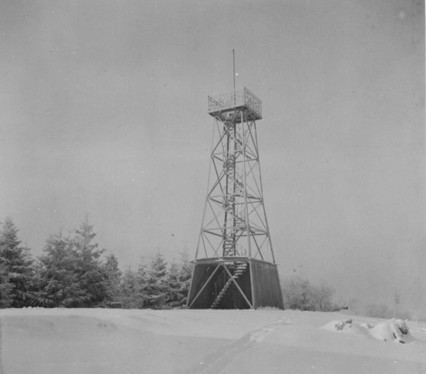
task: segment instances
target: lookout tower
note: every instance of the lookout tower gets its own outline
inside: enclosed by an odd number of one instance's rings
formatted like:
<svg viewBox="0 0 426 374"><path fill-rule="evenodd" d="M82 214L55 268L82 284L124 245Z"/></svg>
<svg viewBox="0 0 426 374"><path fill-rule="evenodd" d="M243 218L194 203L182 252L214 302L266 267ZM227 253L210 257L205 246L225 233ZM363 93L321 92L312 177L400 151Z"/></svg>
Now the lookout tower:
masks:
<svg viewBox="0 0 426 374"><path fill-rule="evenodd" d="M208 112L214 119L214 124L208 187L200 233L195 256L195 265L188 300L188 308L246 309L267 306L283 308L283 300L265 210L260 169L256 122L262 118L262 101L246 88L239 91L230 94L208 97Z"/></svg>

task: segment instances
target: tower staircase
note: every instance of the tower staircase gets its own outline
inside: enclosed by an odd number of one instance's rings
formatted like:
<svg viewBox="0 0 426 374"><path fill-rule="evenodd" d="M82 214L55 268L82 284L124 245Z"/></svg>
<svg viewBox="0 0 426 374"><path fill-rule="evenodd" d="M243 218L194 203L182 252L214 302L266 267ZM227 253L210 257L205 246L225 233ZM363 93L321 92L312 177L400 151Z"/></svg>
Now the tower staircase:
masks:
<svg viewBox="0 0 426 374"><path fill-rule="evenodd" d="M235 169L235 155L231 153L229 148L227 154L224 164L224 170L226 177L226 193L224 197L223 205L225 213L225 219L224 223L225 225L223 233L223 253L224 257L227 257L235 255L235 233L233 229L234 224L233 223L235 215L235 197L233 191L234 191ZM233 127L229 125L228 134L229 137L233 137Z"/></svg>
<svg viewBox="0 0 426 374"><path fill-rule="evenodd" d="M233 281L237 281L245 271L247 268L248 264L245 262L236 262L234 266L234 271L232 277L231 276L223 286L220 292L219 292L211 306L211 309L214 309L218 307L222 299L223 298L233 282Z"/></svg>

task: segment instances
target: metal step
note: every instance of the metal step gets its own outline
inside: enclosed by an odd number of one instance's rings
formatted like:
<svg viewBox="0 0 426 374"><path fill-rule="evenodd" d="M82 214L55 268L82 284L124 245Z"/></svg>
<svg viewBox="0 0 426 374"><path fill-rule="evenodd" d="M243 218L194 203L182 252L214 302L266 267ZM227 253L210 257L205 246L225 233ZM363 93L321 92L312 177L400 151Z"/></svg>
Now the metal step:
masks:
<svg viewBox="0 0 426 374"><path fill-rule="evenodd" d="M244 272L247 269L248 265L246 262L238 262L235 268L234 275L230 278L228 280L214 301L211 306L212 309L216 308L219 304L221 300L230 286L233 282L233 280L237 280Z"/></svg>
<svg viewBox="0 0 426 374"><path fill-rule="evenodd" d="M211 306L212 309L216 308L220 302L227 290L230 286L232 282L233 278L232 276L227 282L224 287L218 295L215 300Z"/></svg>

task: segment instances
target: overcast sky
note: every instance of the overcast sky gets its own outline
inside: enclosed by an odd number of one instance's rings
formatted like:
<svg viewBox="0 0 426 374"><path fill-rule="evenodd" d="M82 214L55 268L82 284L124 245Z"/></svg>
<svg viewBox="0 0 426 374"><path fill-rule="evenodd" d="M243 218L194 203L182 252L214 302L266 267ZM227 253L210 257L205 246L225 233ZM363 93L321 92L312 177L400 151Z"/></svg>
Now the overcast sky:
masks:
<svg viewBox="0 0 426 374"><path fill-rule="evenodd" d="M263 119L257 123L265 202L277 262L282 278L295 274L331 284L347 299L393 303L396 292L407 305L425 309L426 300L425 171L424 90L424 3L416 0L138 1L40 1L4 0L0 2L0 219L10 216L20 230L21 239L39 256L48 234L75 229L88 213L101 246L116 254L123 266L138 262L141 255L149 258L158 247L171 259L184 249L194 256L206 192L212 119L207 113L207 95L232 90L232 48L236 49L237 87L246 86L263 100Z"/></svg>

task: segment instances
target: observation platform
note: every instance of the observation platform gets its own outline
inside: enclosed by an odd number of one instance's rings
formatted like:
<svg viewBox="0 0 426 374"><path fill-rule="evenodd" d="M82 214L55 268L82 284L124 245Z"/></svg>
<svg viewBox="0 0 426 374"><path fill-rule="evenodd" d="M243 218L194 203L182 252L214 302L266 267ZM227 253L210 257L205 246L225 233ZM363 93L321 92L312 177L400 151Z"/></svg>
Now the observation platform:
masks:
<svg viewBox="0 0 426 374"><path fill-rule="evenodd" d="M262 101L248 89L245 86L244 88L233 93L212 96L208 96L208 112L211 116L216 117L223 121L230 120L237 123L244 121L254 121L262 118Z"/></svg>

